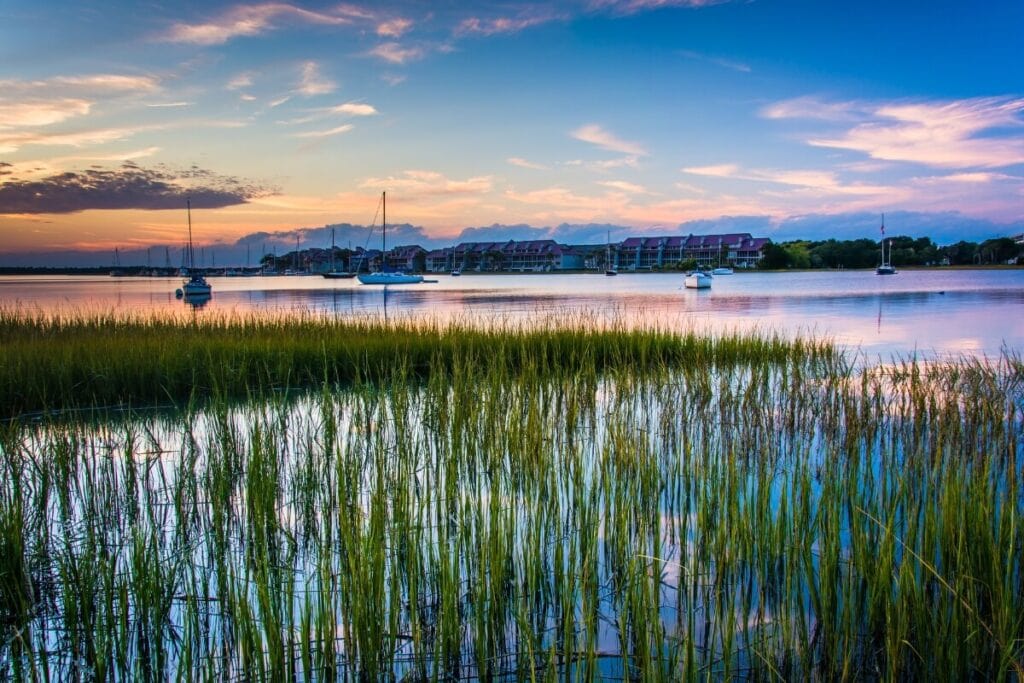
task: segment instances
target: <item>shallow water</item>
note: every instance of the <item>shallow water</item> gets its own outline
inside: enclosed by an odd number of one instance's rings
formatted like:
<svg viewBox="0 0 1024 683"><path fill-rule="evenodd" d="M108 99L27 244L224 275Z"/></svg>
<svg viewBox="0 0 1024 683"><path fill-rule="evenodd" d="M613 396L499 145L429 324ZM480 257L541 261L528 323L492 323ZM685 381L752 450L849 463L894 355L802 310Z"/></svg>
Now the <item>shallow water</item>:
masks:
<svg viewBox="0 0 1024 683"><path fill-rule="evenodd" d="M844 271L781 273L739 273L715 278L711 290L685 290L681 274L621 274L613 279L600 274L560 274L431 276L436 282L400 287L363 286L355 280L326 280L318 276L231 278L210 278L215 294L195 308L197 314L262 311L309 311L348 315L376 315L509 321L583 313L636 325L655 324L683 329L732 330L775 330L790 336L801 333L827 336L844 346L865 352L869 357L917 354L925 356L956 354L996 356L1004 349L1024 349L1024 269L1020 270L904 270L894 277L879 277L871 271ZM174 297L180 278L113 278L105 276L0 276L0 302L38 310L77 309L131 311L183 311L194 307Z"/></svg>

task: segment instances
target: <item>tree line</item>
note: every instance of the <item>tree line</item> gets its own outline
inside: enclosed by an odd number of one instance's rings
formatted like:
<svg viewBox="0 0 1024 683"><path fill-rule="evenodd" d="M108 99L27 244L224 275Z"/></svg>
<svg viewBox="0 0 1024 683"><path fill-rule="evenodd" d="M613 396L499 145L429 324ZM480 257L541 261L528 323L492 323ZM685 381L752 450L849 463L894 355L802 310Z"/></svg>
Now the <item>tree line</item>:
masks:
<svg viewBox="0 0 1024 683"><path fill-rule="evenodd" d="M989 265L1024 262L1024 244L1019 244L1009 237L993 238L980 243L963 241L939 247L928 237L895 236L887 239L887 253L891 242L891 262L896 266L963 265ZM811 269L816 268L839 269L873 268L879 264L881 257L879 241L867 239L845 240L828 239L820 241L798 240L767 244L760 265L761 269Z"/></svg>

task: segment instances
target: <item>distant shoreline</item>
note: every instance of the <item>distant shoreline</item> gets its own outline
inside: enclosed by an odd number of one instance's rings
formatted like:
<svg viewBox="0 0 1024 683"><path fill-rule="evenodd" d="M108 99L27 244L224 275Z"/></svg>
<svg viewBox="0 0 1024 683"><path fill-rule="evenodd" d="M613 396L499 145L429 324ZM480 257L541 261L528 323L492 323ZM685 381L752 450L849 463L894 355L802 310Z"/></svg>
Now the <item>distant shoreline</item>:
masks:
<svg viewBox="0 0 1024 683"><path fill-rule="evenodd" d="M0 267L0 276L23 275L109 275L111 267L27 267ZM1013 265L1007 264L939 265L934 266L912 265L897 265L898 270L1011 270L1024 268L1024 264ZM548 272L494 271L480 272L466 271L462 272L463 277L526 275L604 275L604 270L553 270ZM739 275L750 273L772 273L870 271L874 268L863 268L835 269L831 268L775 269L753 269L735 269L734 274ZM685 271L669 270L643 270L631 271L621 270L619 275L674 274L681 274ZM124 275L128 277L151 277L142 273L147 269L140 268L123 268ZM307 273L302 275L278 277L319 276L321 273ZM447 273L425 273L425 275L446 275ZM177 274L158 277L169 278L177 278Z"/></svg>

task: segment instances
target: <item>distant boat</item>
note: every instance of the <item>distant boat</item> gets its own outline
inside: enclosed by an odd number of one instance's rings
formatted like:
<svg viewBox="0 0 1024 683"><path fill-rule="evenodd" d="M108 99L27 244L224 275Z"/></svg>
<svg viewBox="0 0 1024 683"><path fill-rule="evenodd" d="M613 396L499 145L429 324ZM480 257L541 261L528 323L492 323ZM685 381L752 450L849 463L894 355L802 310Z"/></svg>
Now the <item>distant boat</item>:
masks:
<svg viewBox="0 0 1024 683"><path fill-rule="evenodd" d="M119 252L118 248L115 248L114 257L114 263L113 268L109 274L112 277L123 277L127 275L126 271L122 269L119 257Z"/></svg>
<svg viewBox="0 0 1024 683"><path fill-rule="evenodd" d="M457 268L451 271L450 275L453 277L457 277L461 276L461 269Z"/></svg>
<svg viewBox="0 0 1024 683"><path fill-rule="evenodd" d="M707 289L711 287L712 281L712 277L708 274L702 271L695 271L686 275L684 282L685 288L700 289Z"/></svg>
<svg viewBox="0 0 1024 683"><path fill-rule="evenodd" d="M897 269L891 264L891 240L889 240L889 248L888 259L886 255L886 246L884 220L884 214L882 214L881 237L881 263L876 269L876 274L881 275L892 275L897 274Z"/></svg>
<svg viewBox="0 0 1024 683"><path fill-rule="evenodd" d="M734 273L733 269L729 267L717 267L712 270L712 275L730 275Z"/></svg>
<svg viewBox="0 0 1024 683"><path fill-rule="evenodd" d="M386 265L386 193L382 192L382 239L381 270L376 272L357 275L359 281L363 284L377 284L381 285L398 284L415 284L424 282L423 276L404 273L403 272L387 270Z"/></svg>
<svg viewBox="0 0 1024 683"><path fill-rule="evenodd" d="M617 276L617 266L611 263L610 231L608 231L606 245L606 262L605 260L606 267L605 276Z"/></svg>
<svg viewBox="0 0 1024 683"><path fill-rule="evenodd" d="M335 250L335 228L332 227L332 240L331 249L330 268L328 272L322 273L322 277L326 279L350 279L355 277L355 272L336 271L335 268L334 258Z"/></svg>
<svg viewBox="0 0 1024 683"><path fill-rule="evenodd" d="M188 260L187 265L189 278L176 293L179 297L183 296L187 298L196 298L209 297L212 291L212 287L201 273L195 272L194 263L194 250L192 240L192 232L190 212L190 200L187 200L187 209L189 240L187 256Z"/></svg>

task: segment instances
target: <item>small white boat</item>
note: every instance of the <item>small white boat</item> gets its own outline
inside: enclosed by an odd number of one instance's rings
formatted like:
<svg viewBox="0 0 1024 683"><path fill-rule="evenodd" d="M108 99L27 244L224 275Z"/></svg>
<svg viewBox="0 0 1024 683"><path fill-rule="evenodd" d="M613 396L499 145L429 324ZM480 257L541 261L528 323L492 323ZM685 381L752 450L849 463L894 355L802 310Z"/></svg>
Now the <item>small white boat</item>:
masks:
<svg viewBox="0 0 1024 683"><path fill-rule="evenodd" d="M711 286L713 277L701 271L696 271L685 276L684 285L686 288L699 289L709 289Z"/></svg>
<svg viewBox="0 0 1024 683"><path fill-rule="evenodd" d="M415 284L424 282L423 276L394 271L382 270L376 272L357 275L361 284L374 285ZM382 193L382 249L381 253L382 267L386 265L384 262L386 258L386 193Z"/></svg>
<svg viewBox="0 0 1024 683"><path fill-rule="evenodd" d="M730 275L734 273L733 269L729 267L717 267L712 270L712 275Z"/></svg>
<svg viewBox="0 0 1024 683"><path fill-rule="evenodd" d="M453 277L457 277L461 276L461 270L457 268L451 271L450 275Z"/></svg>

